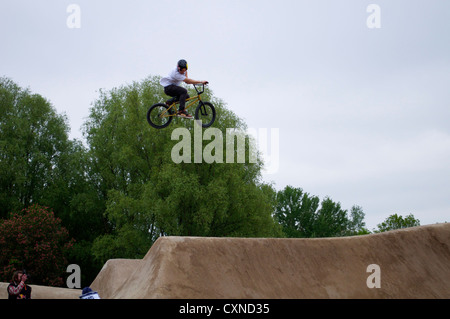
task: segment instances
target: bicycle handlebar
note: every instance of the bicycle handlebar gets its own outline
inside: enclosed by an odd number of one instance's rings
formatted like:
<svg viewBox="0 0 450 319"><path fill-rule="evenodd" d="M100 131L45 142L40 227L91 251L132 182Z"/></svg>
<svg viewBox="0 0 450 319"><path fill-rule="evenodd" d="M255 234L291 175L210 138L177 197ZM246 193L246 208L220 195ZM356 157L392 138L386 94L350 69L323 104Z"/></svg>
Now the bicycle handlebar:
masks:
<svg viewBox="0 0 450 319"><path fill-rule="evenodd" d="M206 84L193 84L194 87L197 93L199 94L203 93L205 89L205 85L209 84L207 82ZM200 86L200 85L202 86L202 90L200 91L197 89L197 85Z"/></svg>

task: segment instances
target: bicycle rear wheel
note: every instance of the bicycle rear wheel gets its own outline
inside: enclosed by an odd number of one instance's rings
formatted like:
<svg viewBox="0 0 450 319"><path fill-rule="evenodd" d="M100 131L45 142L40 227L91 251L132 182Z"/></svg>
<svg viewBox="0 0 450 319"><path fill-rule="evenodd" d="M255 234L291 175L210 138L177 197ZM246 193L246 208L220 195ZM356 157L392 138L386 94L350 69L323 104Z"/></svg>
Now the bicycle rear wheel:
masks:
<svg viewBox="0 0 450 319"><path fill-rule="evenodd" d="M210 126L214 123L216 115L216 112L214 107L211 103L207 102L200 102L195 111L195 120L200 120L203 128L204 126L205 128Z"/></svg>
<svg viewBox="0 0 450 319"><path fill-rule="evenodd" d="M163 103L159 103L150 107L147 113L147 120L150 125L155 128L159 129L167 127L169 125L173 118L172 113L173 115L173 110L168 110L169 107L165 104Z"/></svg>

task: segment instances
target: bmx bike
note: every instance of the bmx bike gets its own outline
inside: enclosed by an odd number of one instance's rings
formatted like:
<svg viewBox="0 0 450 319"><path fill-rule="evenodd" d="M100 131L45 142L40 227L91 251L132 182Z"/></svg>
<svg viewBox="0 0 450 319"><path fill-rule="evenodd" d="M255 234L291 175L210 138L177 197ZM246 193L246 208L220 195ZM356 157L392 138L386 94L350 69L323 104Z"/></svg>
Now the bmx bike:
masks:
<svg viewBox="0 0 450 319"><path fill-rule="evenodd" d="M168 101L168 104L164 103L158 103L151 106L147 113L147 122L153 127L159 129L167 127L178 113L179 102L179 98L173 98ZM198 102L194 115L195 120L201 122L202 127L206 128L210 126L214 123L216 115L215 109L212 103L204 101L202 101L201 96L205 89L205 84L202 84L202 90L198 89L197 85L193 85L198 95L186 99L186 103L185 110L191 107Z"/></svg>

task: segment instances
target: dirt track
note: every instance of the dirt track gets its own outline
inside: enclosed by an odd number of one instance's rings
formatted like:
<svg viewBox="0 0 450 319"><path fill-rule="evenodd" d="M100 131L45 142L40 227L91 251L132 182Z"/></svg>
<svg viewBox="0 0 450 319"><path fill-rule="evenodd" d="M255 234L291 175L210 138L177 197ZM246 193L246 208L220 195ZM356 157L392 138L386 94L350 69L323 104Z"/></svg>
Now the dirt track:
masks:
<svg viewBox="0 0 450 319"><path fill-rule="evenodd" d="M36 285L31 284L32 290L32 296L31 294L32 299L78 299L81 294L81 289L73 289L65 288L51 287ZM9 284L0 282L0 299L7 299L8 297L7 288Z"/></svg>
<svg viewBox="0 0 450 319"><path fill-rule="evenodd" d="M450 298L450 223L410 228L372 235L337 238L303 239L260 239L181 237L160 237L142 260L112 259L105 264L91 286L104 298L293 298ZM48 298L78 298L82 290L62 288L53 288L33 285L33 299ZM380 268L380 288L368 288L367 281L372 272L367 272L367 266L377 264ZM0 298L5 300L7 283L0 283Z"/></svg>
<svg viewBox="0 0 450 319"><path fill-rule="evenodd" d="M120 259L108 261L91 286L103 298L450 298L450 224L436 224L364 236L337 238L305 239L255 239L233 238L160 237L142 260L128 260ZM368 288L367 281L372 272L366 272L369 264L377 264L380 268L380 288Z"/></svg>

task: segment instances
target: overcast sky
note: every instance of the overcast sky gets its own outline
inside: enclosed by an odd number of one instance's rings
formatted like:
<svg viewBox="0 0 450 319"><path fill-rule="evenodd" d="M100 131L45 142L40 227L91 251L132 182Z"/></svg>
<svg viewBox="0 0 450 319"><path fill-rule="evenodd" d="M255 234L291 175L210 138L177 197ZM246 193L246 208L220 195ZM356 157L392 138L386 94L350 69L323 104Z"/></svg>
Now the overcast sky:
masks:
<svg viewBox="0 0 450 319"><path fill-rule="evenodd" d="M323 198L329 196L346 210L357 204L365 211L367 227L371 230L391 214L413 214L425 225L450 220L450 0L391 0L387 1L341 0L271 0L197 0L193 1L95 0L86 1L40 0L1 0L0 5L0 76L5 76L50 100L59 113L65 113L70 120L71 138L82 139L81 128L100 89L109 89L141 80L151 75L166 75L181 57L189 62L189 76L198 80L208 80L215 95L227 103L228 107L246 122L250 129L279 130L279 161L277 170L264 175L264 181L273 182L276 190L291 185ZM72 10L71 3L80 9L80 14Z"/></svg>

